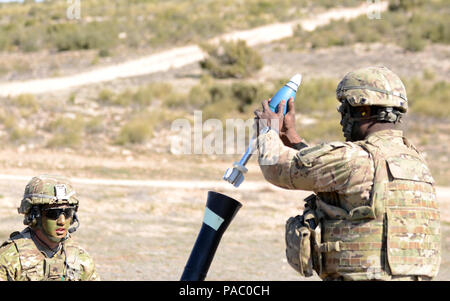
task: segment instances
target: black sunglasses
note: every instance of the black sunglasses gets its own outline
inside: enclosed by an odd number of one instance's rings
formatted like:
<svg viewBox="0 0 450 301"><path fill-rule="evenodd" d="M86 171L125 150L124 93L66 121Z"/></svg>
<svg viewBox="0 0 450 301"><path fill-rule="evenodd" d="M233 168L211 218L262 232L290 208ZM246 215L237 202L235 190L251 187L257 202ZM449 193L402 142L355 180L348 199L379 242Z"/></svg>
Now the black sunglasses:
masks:
<svg viewBox="0 0 450 301"><path fill-rule="evenodd" d="M61 214L64 214L65 218L73 217L75 210L75 209L70 207L68 208L48 208L43 210L45 217L55 220L58 219Z"/></svg>

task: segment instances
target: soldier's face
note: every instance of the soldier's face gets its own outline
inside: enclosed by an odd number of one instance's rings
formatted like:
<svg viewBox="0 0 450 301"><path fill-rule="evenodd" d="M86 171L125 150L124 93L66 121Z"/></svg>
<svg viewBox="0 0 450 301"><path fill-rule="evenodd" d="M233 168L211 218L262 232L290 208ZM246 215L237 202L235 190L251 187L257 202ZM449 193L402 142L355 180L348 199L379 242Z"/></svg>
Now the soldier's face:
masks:
<svg viewBox="0 0 450 301"><path fill-rule="evenodd" d="M351 128L351 132L346 135L346 141L356 141L363 140L367 136L369 127L373 124L373 120L365 118L370 117L371 111L370 106L363 106L361 107L355 107L348 111L348 113L354 121ZM344 131L344 126L341 121L341 125L343 125L343 129Z"/></svg>
<svg viewBox="0 0 450 301"><path fill-rule="evenodd" d="M54 207L46 208L42 210L42 227L45 233L50 240L54 242L58 242L66 236L69 228L72 222L73 215L74 209L67 206L60 206L58 207Z"/></svg>
<svg viewBox="0 0 450 301"><path fill-rule="evenodd" d="M361 125L359 122L355 122L354 126L352 128L351 138L350 141L356 141L363 140L365 137L366 136L365 131L365 125Z"/></svg>

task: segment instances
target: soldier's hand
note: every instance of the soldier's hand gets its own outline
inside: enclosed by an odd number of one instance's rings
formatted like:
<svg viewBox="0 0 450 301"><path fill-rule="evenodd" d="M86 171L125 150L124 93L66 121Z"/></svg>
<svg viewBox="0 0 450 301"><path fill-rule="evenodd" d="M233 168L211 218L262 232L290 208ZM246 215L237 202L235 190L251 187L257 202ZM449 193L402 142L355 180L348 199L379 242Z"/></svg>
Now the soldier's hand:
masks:
<svg viewBox="0 0 450 301"><path fill-rule="evenodd" d="M286 146L292 147L292 145L293 145L300 142L301 140L296 131L295 112L295 108L292 96L289 100L288 105L287 113L284 117L283 124L280 133L280 137L283 142ZM284 105L281 109L280 107L279 110L284 110Z"/></svg>
<svg viewBox="0 0 450 301"><path fill-rule="evenodd" d="M271 99L262 101L262 105L263 111L255 110L254 113L261 129L266 126L270 126L273 130L274 128L279 134L283 126L283 122L284 118L283 114L285 102L285 100L281 101L278 107L278 113L274 113L274 112L270 110L268 103Z"/></svg>
<svg viewBox="0 0 450 301"><path fill-rule="evenodd" d="M295 131L295 125L296 127L295 118L295 109L294 105L293 98L291 97L288 102L288 107L286 115L285 114L283 122L283 126L281 129L280 134L286 134L289 132ZM280 107L279 110L283 110L284 112L284 104L281 109Z"/></svg>

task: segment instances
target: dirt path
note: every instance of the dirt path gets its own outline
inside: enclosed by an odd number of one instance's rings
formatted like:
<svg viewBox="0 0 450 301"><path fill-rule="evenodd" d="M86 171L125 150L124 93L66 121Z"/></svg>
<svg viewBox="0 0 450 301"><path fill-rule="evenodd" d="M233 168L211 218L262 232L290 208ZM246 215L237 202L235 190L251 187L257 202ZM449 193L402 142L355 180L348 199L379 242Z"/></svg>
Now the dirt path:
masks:
<svg viewBox="0 0 450 301"><path fill-rule="evenodd" d="M173 68L177 68L197 62L203 59L205 55L197 45L189 45L187 46L175 48L155 54L115 65L103 67L73 75L54 78L37 79L24 81L7 82L0 85L0 96L14 96L25 93L39 94L40 93L51 92L86 85L110 81L121 78L125 78L166 71ZM333 9L323 13L303 20L284 23L278 23L260 27L253 29L225 34L210 40L212 43L222 40L233 40L240 39L244 40L251 46L267 43L288 37L292 35L294 26L300 25L306 30L313 31L316 27L328 24L331 20L342 19L351 19L364 14L368 14L375 11L385 11L388 6L388 2L379 2L371 4L367 2L358 7Z"/></svg>

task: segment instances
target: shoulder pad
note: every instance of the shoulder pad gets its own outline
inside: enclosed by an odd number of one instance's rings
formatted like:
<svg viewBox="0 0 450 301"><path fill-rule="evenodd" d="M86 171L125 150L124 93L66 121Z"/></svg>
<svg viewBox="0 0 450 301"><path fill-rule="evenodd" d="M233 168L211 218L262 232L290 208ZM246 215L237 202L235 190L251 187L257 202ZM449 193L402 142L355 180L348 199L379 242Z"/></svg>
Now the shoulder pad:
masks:
<svg viewBox="0 0 450 301"><path fill-rule="evenodd" d="M11 233L8 240L4 241L0 246L0 248L6 246L11 243L15 240L22 238L22 236L20 232L18 231L14 231L16 232Z"/></svg>

